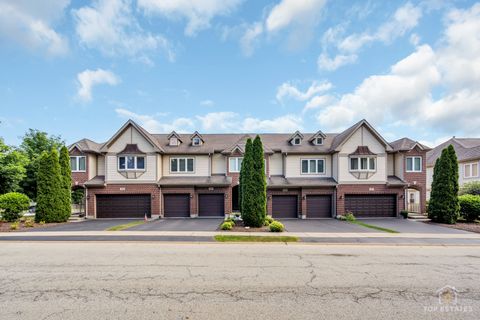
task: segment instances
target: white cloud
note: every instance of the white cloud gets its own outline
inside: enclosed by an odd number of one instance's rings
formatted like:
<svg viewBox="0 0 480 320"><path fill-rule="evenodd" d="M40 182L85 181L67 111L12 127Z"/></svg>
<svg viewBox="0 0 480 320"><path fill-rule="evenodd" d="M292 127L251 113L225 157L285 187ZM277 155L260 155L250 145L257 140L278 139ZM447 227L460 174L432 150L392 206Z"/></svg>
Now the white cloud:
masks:
<svg viewBox="0 0 480 320"><path fill-rule="evenodd" d="M286 98L290 98L294 99L298 101L305 101L309 99L313 96L319 93L330 90L332 87L332 83L325 81L319 82L314 80L309 87L304 91L299 90L296 86L289 82L286 82L279 86L277 90L276 99L282 104Z"/></svg>
<svg viewBox="0 0 480 320"><path fill-rule="evenodd" d="M245 26L243 34L240 38L240 45L245 56L251 56L262 35L267 34L271 35L276 34L287 28L291 31L288 37L288 44L291 49L296 49L302 46L310 40L314 28L318 23L326 0L281 0L278 4L273 7L262 21Z"/></svg>
<svg viewBox="0 0 480 320"><path fill-rule="evenodd" d="M213 100L207 99L202 101L201 100L200 105L210 107L214 105L215 104Z"/></svg>
<svg viewBox="0 0 480 320"><path fill-rule="evenodd" d="M185 19L188 21L185 29L185 34L189 36L194 36L201 30L209 28L211 20L216 16L224 16L229 14L235 10L242 1L243 0L197 0L193 1L189 0L138 0L138 7L142 9L147 13L151 15L155 14L159 14L171 19Z"/></svg>
<svg viewBox="0 0 480 320"><path fill-rule="evenodd" d="M370 43L377 41L382 42L387 44L404 35L416 27L422 15L422 11L420 6L415 6L408 2L404 5L398 8L389 20L379 26L375 32L354 33L342 39L338 36L346 30L342 24L336 28L331 28L324 34L322 42L323 46L323 53L319 56L317 64L320 70L332 71L337 69L342 66L353 63L357 60L358 52L361 48ZM328 46L333 43L337 52L332 59L327 53Z"/></svg>
<svg viewBox="0 0 480 320"><path fill-rule="evenodd" d="M105 55L110 56L114 56L119 55L134 58L149 65L153 63L149 56L158 50L164 52L168 60L173 61L176 57L169 42L164 36L157 34L152 34L146 31L142 28L132 12L132 4L130 0L95 0L91 6L87 6L72 11L76 24L75 29L81 44L88 48L93 48L97 49Z"/></svg>
<svg viewBox="0 0 480 320"><path fill-rule="evenodd" d="M180 132L184 132L191 131L194 126L194 122L190 119L186 118L178 118L169 123L164 123L157 120L154 116L148 115L144 115L133 112L127 109L122 108L118 108L114 110L118 115L124 118L131 119L137 122L148 131L152 133L164 133L174 131Z"/></svg>
<svg viewBox="0 0 480 320"><path fill-rule="evenodd" d="M330 58L326 53L322 53L318 58L317 63L319 70L333 71L344 65L350 64L355 62L357 59L357 55L355 54L350 54L346 55L340 54L336 55L334 58Z"/></svg>
<svg viewBox="0 0 480 320"><path fill-rule="evenodd" d="M304 113L308 111L320 108L326 105L332 101L333 97L329 95L317 95L319 96L315 96L305 104L304 109L301 111Z"/></svg>
<svg viewBox="0 0 480 320"><path fill-rule="evenodd" d="M92 97L92 90L94 86L101 84L107 84L113 86L118 84L121 80L112 72L107 70L99 69L95 70L91 70L87 69L77 75L77 78L79 86L78 90L77 95L79 99L86 102L91 101Z"/></svg>
<svg viewBox="0 0 480 320"><path fill-rule="evenodd" d="M440 132L477 135L480 130L480 63L480 4L475 4L470 9L450 11L445 22L446 26L442 40L436 50L427 45L420 45L414 52L391 67L390 72L384 75L373 75L365 79L353 92L342 95L337 101L321 109L317 116L319 123L324 127L331 129L343 128L361 118L367 118L376 125L388 124L405 125L426 130L433 129Z"/></svg>
<svg viewBox="0 0 480 320"><path fill-rule="evenodd" d="M213 130L226 131L233 130L237 124L239 115L233 112L211 112L213 113L208 113L202 116L196 116L196 118L200 123L203 130L211 131Z"/></svg>
<svg viewBox="0 0 480 320"><path fill-rule="evenodd" d="M70 0L51 0L39 2L33 1L14 1L0 0L0 36L15 42L32 50L40 50L51 56L58 56L65 55L68 51L68 39L54 30L52 24L62 16L66 7L68 6Z"/></svg>
<svg viewBox="0 0 480 320"><path fill-rule="evenodd" d="M294 24L304 24L313 25L318 22L319 14L325 4L326 0L282 0L281 2L272 8L265 22L266 28L269 32L275 32L285 28Z"/></svg>
<svg viewBox="0 0 480 320"><path fill-rule="evenodd" d="M263 27L262 23L257 22L248 27L243 35L240 40L240 44L243 52L245 56L251 56L253 53L256 45L259 39L259 38L263 31Z"/></svg>
<svg viewBox="0 0 480 320"><path fill-rule="evenodd" d="M248 118L244 119L242 123L241 128L243 132L270 132L274 133L291 132L302 129L302 119L297 116L288 114L283 116L277 117L273 119L265 119L263 120L255 118Z"/></svg>

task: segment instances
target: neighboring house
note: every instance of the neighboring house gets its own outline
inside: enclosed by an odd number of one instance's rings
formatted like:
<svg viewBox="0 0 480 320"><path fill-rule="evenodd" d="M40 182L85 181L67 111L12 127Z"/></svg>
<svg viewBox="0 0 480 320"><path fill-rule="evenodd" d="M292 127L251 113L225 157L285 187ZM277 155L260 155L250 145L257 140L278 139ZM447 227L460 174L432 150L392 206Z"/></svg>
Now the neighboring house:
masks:
<svg viewBox="0 0 480 320"><path fill-rule="evenodd" d="M459 185L461 186L467 182L476 181L480 181L479 171L480 159L480 138L460 138L452 137L452 138L436 147L427 153L427 183L428 187L427 192L427 199L430 198L431 185L433 180L433 171L436 160L440 157L442 150L450 145L454 147L457 155L459 166Z"/></svg>
<svg viewBox="0 0 480 320"><path fill-rule="evenodd" d="M98 143L85 139L78 141L70 146L73 186L86 188L87 218L113 218L142 217L146 214L153 217L194 217L221 216L238 210L239 173L247 139L254 138L256 134L176 134L151 134L133 121L129 120L106 143ZM426 180L425 164L427 147L406 138L389 143L366 121L362 120L340 134L326 134L320 131L314 133L260 134L264 146L267 182L267 213L276 218L325 218L352 212L357 216L382 216L395 217L407 206L407 189L417 192L418 211L424 211L425 204Z"/></svg>

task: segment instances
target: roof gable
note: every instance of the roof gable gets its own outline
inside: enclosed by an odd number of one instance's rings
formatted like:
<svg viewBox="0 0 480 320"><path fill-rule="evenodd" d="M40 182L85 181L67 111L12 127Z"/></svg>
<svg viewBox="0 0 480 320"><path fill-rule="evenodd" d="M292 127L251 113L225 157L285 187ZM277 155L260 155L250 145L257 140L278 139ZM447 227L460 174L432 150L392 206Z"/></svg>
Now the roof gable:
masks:
<svg viewBox="0 0 480 320"><path fill-rule="evenodd" d="M335 137L331 147L331 151L338 152L342 149L341 148L355 133L359 129L363 127L370 131L370 132L381 144L385 146L386 151L392 151L392 148L388 142L371 126L369 122L364 119L361 120Z"/></svg>
<svg viewBox="0 0 480 320"><path fill-rule="evenodd" d="M133 121L134 120L129 119L107 142L101 147L101 151L103 152L107 152L109 147L117 140L117 138L121 136L128 128L132 127L136 129L140 134L142 136L151 144L155 151L159 152L163 152L162 148L159 146L156 139L144 129Z"/></svg>

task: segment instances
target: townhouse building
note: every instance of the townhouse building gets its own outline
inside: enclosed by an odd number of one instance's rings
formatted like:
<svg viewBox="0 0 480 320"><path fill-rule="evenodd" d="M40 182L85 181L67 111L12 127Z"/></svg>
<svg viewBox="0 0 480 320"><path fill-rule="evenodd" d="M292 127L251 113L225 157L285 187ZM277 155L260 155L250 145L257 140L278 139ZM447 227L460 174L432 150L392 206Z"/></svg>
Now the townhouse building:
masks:
<svg viewBox="0 0 480 320"><path fill-rule="evenodd" d="M238 210L239 175L247 138L254 138L257 134L204 134L197 132L190 134L155 134L149 132L130 119L107 142L99 143L84 138L69 147L71 160L73 188L85 188L87 218L102 218L165 217L220 217ZM267 183L267 212L275 218L330 218L350 212L360 217L397 217L400 211L406 209L424 212L426 195L426 153L429 148L413 140L405 138L389 143L364 119L340 133L324 133L320 131L313 133L260 134L264 147Z"/></svg>

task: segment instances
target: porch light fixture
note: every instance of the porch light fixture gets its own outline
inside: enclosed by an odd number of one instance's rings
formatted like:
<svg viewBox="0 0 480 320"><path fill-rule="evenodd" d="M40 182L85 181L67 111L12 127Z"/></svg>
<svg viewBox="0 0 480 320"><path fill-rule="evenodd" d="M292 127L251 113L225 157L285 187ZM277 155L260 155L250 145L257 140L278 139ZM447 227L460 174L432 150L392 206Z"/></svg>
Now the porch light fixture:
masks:
<svg viewBox="0 0 480 320"><path fill-rule="evenodd" d="M306 195L303 195L302 198L302 200L306 200Z"/></svg>
<svg viewBox="0 0 480 320"><path fill-rule="evenodd" d="M193 198L193 196L194 195L190 194L190 198Z"/></svg>
<svg viewBox="0 0 480 320"><path fill-rule="evenodd" d="M153 193L151 196L151 199L155 199L155 195Z"/></svg>

